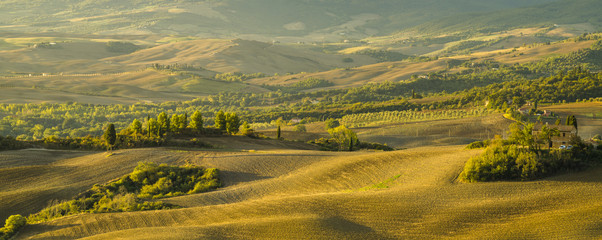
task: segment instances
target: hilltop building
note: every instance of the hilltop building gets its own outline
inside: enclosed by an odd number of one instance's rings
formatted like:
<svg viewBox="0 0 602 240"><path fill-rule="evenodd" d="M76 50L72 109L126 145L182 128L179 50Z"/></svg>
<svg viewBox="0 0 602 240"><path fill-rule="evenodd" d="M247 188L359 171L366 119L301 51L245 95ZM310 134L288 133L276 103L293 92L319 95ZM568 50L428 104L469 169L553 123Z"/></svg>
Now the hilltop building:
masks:
<svg viewBox="0 0 602 240"><path fill-rule="evenodd" d="M559 130L559 136L556 136L552 137L553 147L559 147L562 145L568 145L571 139L572 138L577 135L577 129L572 125L552 125L539 123L534 126L532 134L536 137L539 136L544 125L547 125L548 128L557 129Z"/></svg>

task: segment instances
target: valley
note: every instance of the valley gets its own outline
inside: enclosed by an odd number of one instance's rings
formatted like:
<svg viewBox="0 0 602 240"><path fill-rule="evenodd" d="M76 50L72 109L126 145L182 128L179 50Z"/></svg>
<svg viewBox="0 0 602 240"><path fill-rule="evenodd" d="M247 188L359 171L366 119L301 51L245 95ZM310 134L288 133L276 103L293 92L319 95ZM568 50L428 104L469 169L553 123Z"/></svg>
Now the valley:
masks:
<svg viewBox="0 0 602 240"><path fill-rule="evenodd" d="M8 0L0 2L0 222L0 240L9 239L595 239L602 235L602 146L602 33L601 2L596 0L425 0L330 1L314 0L184 0L172 1Z"/></svg>

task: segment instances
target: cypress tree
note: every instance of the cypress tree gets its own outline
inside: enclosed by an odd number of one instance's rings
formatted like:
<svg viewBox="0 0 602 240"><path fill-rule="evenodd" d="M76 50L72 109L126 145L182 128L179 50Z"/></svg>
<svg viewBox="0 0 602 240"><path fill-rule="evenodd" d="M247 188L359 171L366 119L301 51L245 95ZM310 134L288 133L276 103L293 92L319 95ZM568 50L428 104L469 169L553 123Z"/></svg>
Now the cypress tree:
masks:
<svg viewBox="0 0 602 240"><path fill-rule="evenodd" d="M111 148L115 144L116 140L116 131L113 123L109 124L103 135L103 138L108 146Z"/></svg>
<svg viewBox="0 0 602 240"><path fill-rule="evenodd" d="M350 136L349 141L349 151L353 151L353 138L354 137Z"/></svg>
<svg viewBox="0 0 602 240"><path fill-rule="evenodd" d="M150 120L150 116L148 113L147 118L147 132L149 139L151 136L151 127Z"/></svg>
<svg viewBox="0 0 602 240"><path fill-rule="evenodd" d="M280 125L278 125L277 130L277 139L280 139L281 137L281 129Z"/></svg>

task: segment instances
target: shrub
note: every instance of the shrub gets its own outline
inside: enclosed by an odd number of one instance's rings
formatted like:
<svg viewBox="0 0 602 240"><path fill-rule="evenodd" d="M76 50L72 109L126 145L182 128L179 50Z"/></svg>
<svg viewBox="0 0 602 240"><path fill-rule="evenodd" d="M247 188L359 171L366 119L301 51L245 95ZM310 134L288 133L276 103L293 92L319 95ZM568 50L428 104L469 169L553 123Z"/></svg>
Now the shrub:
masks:
<svg viewBox="0 0 602 240"><path fill-rule="evenodd" d="M476 141L474 142L473 142L466 146L466 149L477 149L486 147L485 141Z"/></svg>
<svg viewBox="0 0 602 240"><path fill-rule="evenodd" d="M344 58L341 60L345 63L350 63L354 62L354 59L352 58L346 57L348 58Z"/></svg>
<svg viewBox="0 0 602 240"><path fill-rule="evenodd" d="M387 151L391 151L395 150L394 148L390 147L385 144L375 143L361 142L358 144L358 148L360 149L375 150Z"/></svg>
<svg viewBox="0 0 602 240"><path fill-rule="evenodd" d="M591 165L599 164L602 153L593 149L593 147L582 142L572 142L574 147L570 150L530 150L524 147L520 147L516 145L503 145L507 143L501 141L494 141L486 150L482 155L470 158L465 165L464 169L460 175L460 179L470 182L508 180L531 180L547 176L557 172L575 170L579 170Z"/></svg>
<svg viewBox="0 0 602 240"><path fill-rule="evenodd" d="M63 202L57 202L37 213L29 216L28 222L36 222L48 220L59 217L85 212L96 213L170 209L178 206L157 202L148 202L143 199L155 199L209 191L220 187L219 172L216 168L205 168L194 166L169 166L165 164L159 165L155 163L141 162L131 173L122 177L118 180L102 185L95 185L89 190L78 195L74 200Z"/></svg>
<svg viewBox="0 0 602 240"><path fill-rule="evenodd" d="M299 132L305 132L307 131L305 125L303 124L299 124L294 127L294 131Z"/></svg>
<svg viewBox="0 0 602 240"><path fill-rule="evenodd" d="M5 224L5 226L1 229L0 230L0 239L5 240L3 239L8 239L18 232L18 230L24 226L25 226L26 222L26 218L20 215L11 215L10 217L6 219Z"/></svg>
<svg viewBox="0 0 602 240"><path fill-rule="evenodd" d="M325 121L325 126L326 130L338 127L339 125L340 127L340 122L337 120L330 118Z"/></svg>
<svg viewBox="0 0 602 240"><path fill-rule="evenodd" d="M128 42L127 42L110 41L106 43L106 47L107 51L111 52L122 53L131 53L136 51L140 49L140 47L132 43Z"/></svg>

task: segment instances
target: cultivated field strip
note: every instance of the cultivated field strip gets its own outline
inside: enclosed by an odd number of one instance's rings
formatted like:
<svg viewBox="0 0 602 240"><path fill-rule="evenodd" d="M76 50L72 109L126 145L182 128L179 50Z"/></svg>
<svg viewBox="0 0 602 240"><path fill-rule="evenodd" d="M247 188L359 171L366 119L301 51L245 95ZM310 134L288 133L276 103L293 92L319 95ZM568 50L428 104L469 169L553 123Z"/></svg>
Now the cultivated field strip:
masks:
<svg viewBox="0 0 602 240"><path fill-rule="evenodd" d="M577 238L597 233L595 229L587 229L599 223L599 210L588 206L584 211L578 211L580 205L599 198L601 194L592 190L599 189L599 183L595 188L589 184L565 185L554 182L528 184L521 188L521 183L500 183L492 189L485 185L451 185L447 188L429 187L411 191L401 188L378 191L320 194L266 199L229 204L164 211L129 213L82 215L62 219L51 224L54 231L48 231L34 238L75 238L99 234L93 239L110 239L114 236L143 239L156 239L167 238L173 234L180 235L179 229L206 236L244 238L268 238L277 239L284 236L295 237L308 232L306 239L326 239L330 237L361 232L357 235L346 235L354 239L413 238L427 239L434 238L456 238L494 236L483 230L480 235L470 235L473 229L485 229L514 226L520 224L532 224L534 220L540 221L542 215L551 220L558 212L575 221L543 221L561 229L543 232L539 229L522 229L521 234L525 236L534 234L540 238L568 237ZM582 224L587 227L567 232L560 232L573 224ZM569 199L576 190L591 193ZM153 236L147 235L136 235L137 229L153 232ZM506 238L513 235L499 235L509 228L496 231L497 237ZM265 220L270 218L279 219L272 222ZM361 235L363 231L375 235ZM500 187L504 191L494 191ZM183 237L190 240L195 237ZM252 228L247 233L246 228Z"/></svg>
<svg viewBox="0 0 602 240"><path fill-rule="evenodd" d="M59 200L67 200L98 183L103 183L119 177L132 171L139 161L152 161L162 163L182 163L180 156L171 154L167 151L162 151L138 149L139 150L117 151L112 153L78 152L43 150L25 150L0 152L0 159L0 213L2 221L12 214L20 214L25 215L36 212L49 205L50 201Z"/></svg>
<svg viewBox="0 0 602 240"><path fill-rule="evenodd" d="M461 145L444 147L426 147L393 152L373 153L368 152L342 153L291 150L248 152L223 152L148 150L130 150L119 153L125 163L134 164L129 158L148 156L153 160L176 163L190 162L223 169L223 179L234 178L223 188L213 192L178 197L164 200L186 207L181 209L123 213L83 214L61 218L47 223L27 226L16 238L21 239L73 239L78 238L101 239L252 239L256 238L269 239L293 238L298 239L409 239L465 239L536 238L543 239L556 238L587 239L601 234L600 207L602 203L602 168L531 182L503 182L470 184L458 183L455 179L469 157L478 154L480 150L463 150ZM383 182L385 187L370 187Z"/></svg>

